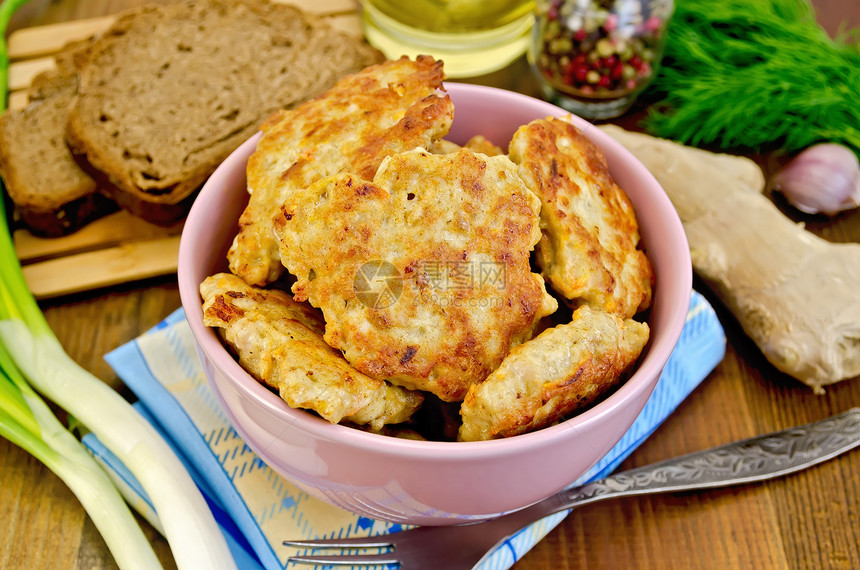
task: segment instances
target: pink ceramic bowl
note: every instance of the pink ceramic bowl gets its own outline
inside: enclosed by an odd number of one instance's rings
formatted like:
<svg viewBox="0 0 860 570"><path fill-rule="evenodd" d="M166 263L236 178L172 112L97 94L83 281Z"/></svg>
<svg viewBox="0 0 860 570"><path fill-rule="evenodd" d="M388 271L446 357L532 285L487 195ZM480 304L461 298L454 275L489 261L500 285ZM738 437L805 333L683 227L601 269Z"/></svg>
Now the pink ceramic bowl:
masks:
<svg viewBox="0 0 860 570"><path fill-rule="evenodd" d="M621 146L587 122L573 119L606 154L613 176L627 192L637 212L645 246L656 271L656 288L649 320L653 336L634 375L607 399L580 415L552 427L507 439L467 443L414 441L371 434L329 423L307 412L291 409L279 397L262 387L237 364L212 331L203 325L198 285L207 276L226 267L225 256L236 230L237 220L246 203L245 164L258 138L249 139L218 168L203 188L188 217L181 239L178 274L181 297L208 378L234 428L265 462L307 493L368 517L409 524L438 525L480 520L524 507L553 494L576 479L613 447L642 410L683 328L691 291L691 263L683 227L667 196L649 172ZM533 98L493 88L462 84L446 85L455 106L455 118L449 139L461 143L477 133L505 146L517 127L534 119L567 114L562 109Z"/></svg>

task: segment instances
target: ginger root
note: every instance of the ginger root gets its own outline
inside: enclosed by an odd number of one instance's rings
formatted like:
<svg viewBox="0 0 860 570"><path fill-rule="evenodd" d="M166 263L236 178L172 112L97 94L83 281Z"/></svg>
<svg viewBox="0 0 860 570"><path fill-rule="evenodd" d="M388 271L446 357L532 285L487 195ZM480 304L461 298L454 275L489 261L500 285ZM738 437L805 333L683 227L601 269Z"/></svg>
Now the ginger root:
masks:
<svg viewBox="0 0 860 570"><path fill-rule="evenodd" d="M746 333L775 367L823 394L823 386L860 375L860 244L831 243L807 231L787 217L762 193L764 178L757 164L745 158L716 154L608 125L599 127L624 146L644 164L664 188L679 214L688 238L694 269L715 291L739 321Z"/></svg>

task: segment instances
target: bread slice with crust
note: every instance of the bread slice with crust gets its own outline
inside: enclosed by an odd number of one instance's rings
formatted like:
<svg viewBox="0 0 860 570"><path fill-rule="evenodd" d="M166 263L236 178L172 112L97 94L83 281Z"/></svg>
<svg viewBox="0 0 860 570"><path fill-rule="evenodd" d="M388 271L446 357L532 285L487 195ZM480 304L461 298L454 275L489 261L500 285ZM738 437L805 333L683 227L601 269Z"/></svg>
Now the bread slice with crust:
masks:
<svg viewBox="0 0 860 570"><path fill-rule="evenodd" d="M93 45L87 57L78 58L79 90L69 114L66 135L68 144L85 170L104 184L111 197L133 213L156 224L169 225L185 215L198 188L227 155L258 130L265 118L280 108L288 108L322 92L343 75L382 60L382 55L363 41L338 32L322 21L313 21L297 8L255 0L195 0L166 5L149 5L124 14Z"/></svg>
<svg viewBox="0 0 860 570"><path fill-rule="evenodd" d="M76 93L77 79L71 64L72 51L86 47L78 45L65 49L57 58L57 68L40 74L33 81L28 92L29 104L20 110L9 110L0 117L0 172L20 220L35 234L46 237L55 237L72 233L90 221L118 209L115 203L98 193L97 183L79 168L65 144L64 136L69 107Z"/></svg>

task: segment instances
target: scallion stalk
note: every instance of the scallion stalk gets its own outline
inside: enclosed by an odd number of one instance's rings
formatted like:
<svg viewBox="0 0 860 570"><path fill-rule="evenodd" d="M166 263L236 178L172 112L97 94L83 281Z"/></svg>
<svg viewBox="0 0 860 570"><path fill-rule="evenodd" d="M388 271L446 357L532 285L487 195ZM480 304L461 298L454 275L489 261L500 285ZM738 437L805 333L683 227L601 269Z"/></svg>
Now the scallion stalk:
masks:
<svg viewBox="0 0 860 570"><path fill-rule="evenodd" d="M24 376L35 389L71 414L99 438L131 471L147 493L163 525L165 534L179 568L206 568L212 570L236 567L222 534L200 491L174 452L150 424L116 391L76 363L66 352L50 328L26 283L8 231L0 231L0 267L3 277L0 287L0 340ZM0 215L5 221L5 208L0 207Z"/></svg>
<svg viewBox="0 0 860 570"><path fill-rule="evenodd" d="M118 565L129 568L159 566L150 545L146 543L147 553L121 516L111 519L108 514L118 512L117 505L100 505L101 498L117 491L100 467L94 463L97 470L89 470L78 449L92 461L74 437L66 431L27 383L71 414L99 438L131 471L152 501L179 569L202 568L213 570L235 568L235 564L222 534L200 491L174 452L153 427L120 395L69 357L49 326L27 285L7 228L3 191L0 185L0 350L5 357L0 358L0 435L21 446L60 475L78 496L109 545ZM4 0L0 6L0 111L6 107L8 65L5 32L12 15L27 0ZM86 486L93 481L105 492L92 493Z"/></svg>
<svg viewBox="0 0 860 570"><path fill-rule="evenodd" d="M125 569L144 569L161 568L160 563L146 537L117 489L103 470L82 445L60 422L45 403L27 383L4 344L0 342L0 435L34 456L60 478L72 491L81 503L105 541L119 567ZM8 55L6 47L5 32L13 13L28 0L4 0L0 6L0 110L5 109L8 78ZM15 304L16 298L10 295L15 287L4 270L0 300L3 305ZM2 191L0 193L0 216L5 220ZM7 234L4 228L0 233Z"/></svg>
<svg viewBox="0 0 860 570"><path fill-rule="evenodd" d="M161 567L152 547L120 494L107 475L80 443L57 419L49 408L24 380L4 346L0 343L0 435L30 453L64 481L84 507L105 541L119 567L125 569L149 569Z"/></svg>
<svg viewBox="0 0 860 570"><path fill-rule="evenodd" d="M5 37L5 33L13 15L19 8L28 2L28 0L3 0L0 4L0 40L0 75L0 94L3 94L0 98L0 112L6 109L6 96L8 85L8 73L9 57Z"/></svg>

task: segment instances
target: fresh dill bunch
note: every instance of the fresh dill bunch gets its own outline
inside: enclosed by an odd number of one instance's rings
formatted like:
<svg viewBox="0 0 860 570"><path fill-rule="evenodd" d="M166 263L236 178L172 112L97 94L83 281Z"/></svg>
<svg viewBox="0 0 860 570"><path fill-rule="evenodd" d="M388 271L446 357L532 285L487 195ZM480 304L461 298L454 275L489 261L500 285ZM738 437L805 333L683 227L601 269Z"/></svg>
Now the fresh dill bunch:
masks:
<svg viewBox="0 0 860 570"><path fill-rule="evenodd" d="M833 39L817 24L813 9L807 0L676 0L676 10L669 28L662 69L647 93L648 99L657 101L641 125L652 134L697 146L760 151L778 150L793 154L818 142L835 142L848 146L860 154L860 27Z"/></svg>

